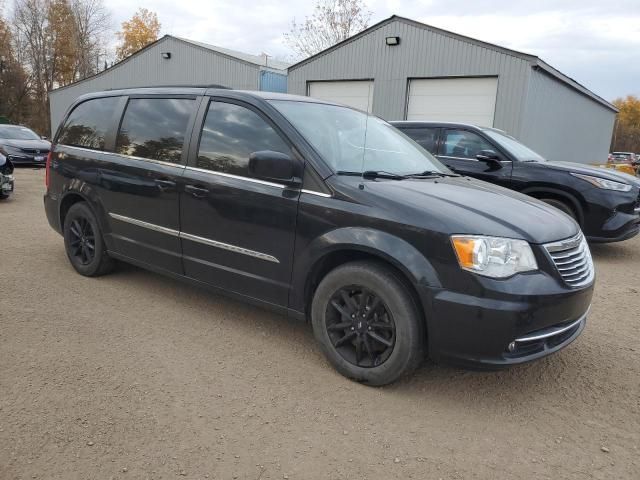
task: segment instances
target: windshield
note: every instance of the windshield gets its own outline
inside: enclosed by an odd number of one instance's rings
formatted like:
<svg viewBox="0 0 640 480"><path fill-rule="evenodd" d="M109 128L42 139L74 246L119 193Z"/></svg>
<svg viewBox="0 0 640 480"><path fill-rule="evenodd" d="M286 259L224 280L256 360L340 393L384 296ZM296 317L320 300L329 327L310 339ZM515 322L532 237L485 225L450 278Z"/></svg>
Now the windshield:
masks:
<svg viewBox="0 0 640 480"><path fill-rule="evenodd" d="M417 174L427 172L453 174L429 153L394 127L380 119L347 107L309 102L275 100L271 102L305 138L321 156L334 172L360 173L367 171L377 171L400 175Z"/></svg>
<svg viewBox="0 0 640 480"><path fill-rule="evenodd" d="M524 145L512 137L493 129L482 129L487 135L520 161L530 161L545 162L546 159L534 151Z"/></svg>
<svg viewBox="0 0 640 480"><path fill-rule="evenodd" d="M0 139L23 140L36 140L41 139L36 133L29 129L25 127L12 127L0 126Z"/></svg>

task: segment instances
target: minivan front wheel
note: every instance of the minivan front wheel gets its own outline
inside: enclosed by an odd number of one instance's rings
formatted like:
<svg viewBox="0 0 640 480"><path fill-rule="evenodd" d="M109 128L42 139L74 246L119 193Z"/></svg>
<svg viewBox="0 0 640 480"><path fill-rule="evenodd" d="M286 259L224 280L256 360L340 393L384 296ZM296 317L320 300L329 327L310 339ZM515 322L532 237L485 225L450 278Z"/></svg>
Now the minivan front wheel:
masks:
<svg viewBox="0 0 640 480"><path fill-rule="evenodd" d="M65 217L63 230L66 253L74 269L82 275L90 277L104 275L113 269L114 261L109 257L95 216L87 204L82 201L71 206Z"/></svg>
<svg viewBox="0 0 640 480"><path fill-rule="evenodd" d="M328 359L337 370L347 377L372 386L385 385L411 373L419 364L424 355L424 330L421 317L413 300L406 287L393 271L376 262L353 262L332 270L320 283L313 298L311 313L314 333Z"/></svg>

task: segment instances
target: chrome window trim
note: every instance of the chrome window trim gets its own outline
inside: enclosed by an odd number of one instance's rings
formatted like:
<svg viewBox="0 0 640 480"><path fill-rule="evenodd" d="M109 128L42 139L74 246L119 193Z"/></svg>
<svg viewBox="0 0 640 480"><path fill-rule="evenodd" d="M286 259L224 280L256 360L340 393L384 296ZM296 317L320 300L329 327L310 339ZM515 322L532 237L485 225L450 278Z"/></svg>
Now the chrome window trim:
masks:
<svg viewBox="0 0 640 480"><path fill-rule="evenodd" d="M539 340L555 336L571 329L575 327L585 320L588 314L591 307L589 306L588 310L577 320L566 326L553 328L547 332L539 334L535 334L529 335L515 339L514 341L520 343L532 341Z"/></svg>
<svg viewBox="0 0 640 480"><path fill-rule="evenodd" d="M187 166L186 169L193 171L204 173L235 179L242 180L250 182L264 185L271 186L282 189L286 188L286 185L257 179L249 177L242 176L206 169L195 167Z"/></svg>
<svg viewBox="0 0 640 480"><path fill-rule="evenodd" d="M321 192L313 191L314 190L301 189L300 192L318 196L326 198L331 198L332 196L333 195Z"/></svg>
<svg viewBox="0 0 640 480"><path fill-rule="evenodd" d="M274 263L280 263L276 257L260 252L206 238L194 235L180 231L157 225L140 220L110 212L109 216L117 220L128 223L179 238L196 242L215 247L221 249L249 256Z"/></svg>
<svg viewBox="0 0 640 480"><path fill-rule="evenodd" d="M113 152L74 146L63 144L58 144L58 146L88 152L120 157L162 165L177 168L184 169L186 166L181 163L175 163L169 162L153 159L151 159Z"/></svg>

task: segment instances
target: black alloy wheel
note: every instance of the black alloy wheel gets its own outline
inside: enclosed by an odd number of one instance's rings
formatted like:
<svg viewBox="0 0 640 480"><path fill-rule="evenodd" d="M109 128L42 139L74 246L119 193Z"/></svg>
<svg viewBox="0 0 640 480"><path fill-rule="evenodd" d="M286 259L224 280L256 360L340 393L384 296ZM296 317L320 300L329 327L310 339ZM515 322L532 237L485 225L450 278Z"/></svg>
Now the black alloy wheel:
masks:
<svg viewBox="0 0 640 480"><path fill-rule="evenodd" d="M369 368L379 366L387 360L393 351L395 344L396 327L392 316L387 307L378 295L364 287L355 285L342 288L335 292L327 306L326 319L326 329L329 337L336 351L348 362L359 367Z"/></svg>
<svg viewBox="0 0 640 480"><path fill-rule="evenodd" d="M90 222L85 218L79 217L72 220L70 227L69 243L70 249L70 256L74 257L81 265L88 265L94 260L96 248L95 241L95 234Z"/></svg>

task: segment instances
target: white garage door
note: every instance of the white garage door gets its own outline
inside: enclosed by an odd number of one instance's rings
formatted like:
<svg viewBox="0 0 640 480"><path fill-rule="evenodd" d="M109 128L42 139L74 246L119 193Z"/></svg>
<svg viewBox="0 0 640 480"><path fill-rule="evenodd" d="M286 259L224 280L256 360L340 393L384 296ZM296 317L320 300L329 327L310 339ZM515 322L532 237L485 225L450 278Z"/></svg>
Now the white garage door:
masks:
<svg viewBox="0 0 640 480"><path fill-rule="evenodd" d="M407 120L447 121L476 124L482 126L493 126L498 80L496 76L489 78L459 78L437 79L415 79L410 81L407 115Z"/></svg>
<svg viewBox="0 0 640 480"><path fill-rule="evenodd" d="M372 112L373 90L374 86L373 81L328 81L326 82L309 82L309 96L323 100L329 101L346 105L365 111Z"/></svg>

